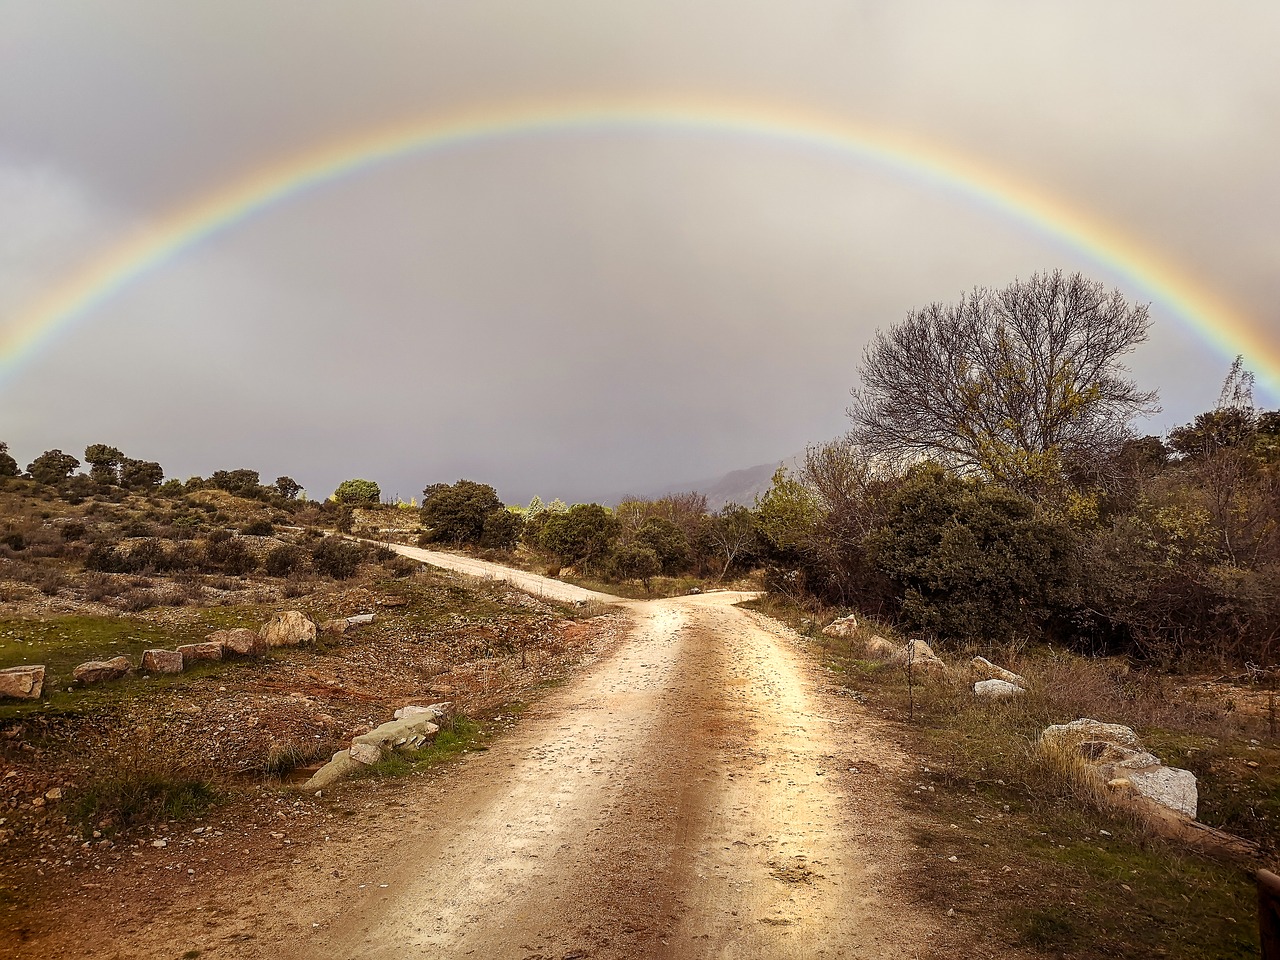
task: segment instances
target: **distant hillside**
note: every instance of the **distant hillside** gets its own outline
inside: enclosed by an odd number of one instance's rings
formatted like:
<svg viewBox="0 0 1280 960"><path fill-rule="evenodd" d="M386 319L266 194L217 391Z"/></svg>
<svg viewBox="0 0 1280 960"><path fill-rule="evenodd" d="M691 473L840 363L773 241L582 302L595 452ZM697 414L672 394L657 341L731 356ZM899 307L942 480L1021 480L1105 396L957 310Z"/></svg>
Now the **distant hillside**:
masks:
<svg viewBox="0 0 1280 960"><path fill-rule="evenodd" d="M655 499L668 494L695 491L704 494L707 498L709 510L715 512L730 502L745 506L753 506L757 498L768 490L773 474L781 463L794 470L802 456L798 454L788 458L732 471L718 477L696 481L665 485L659 489L648 492L643 496Z"/></svg>

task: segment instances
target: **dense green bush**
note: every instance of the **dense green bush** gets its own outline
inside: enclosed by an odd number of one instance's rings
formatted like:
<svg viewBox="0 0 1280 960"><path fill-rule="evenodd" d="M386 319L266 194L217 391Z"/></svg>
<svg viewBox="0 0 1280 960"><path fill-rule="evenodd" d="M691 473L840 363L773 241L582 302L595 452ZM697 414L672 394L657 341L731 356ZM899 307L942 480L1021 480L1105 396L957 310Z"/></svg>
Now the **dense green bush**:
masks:
<svg viewBox="0 0 1280 960"><path fill-rule="evenodd" d="M421 510L424 538L428 543L467 544L478 544L482 542L490 516L506 509L492 486L463 479L453 484L434 484L424 489ZM500 525L509 522L495 519L492 532L495 536L508 529Z"/></svg>
<svg viewBox="0 0 1280 960"><path fill-rule="evenodd" d="M624 580L631 579L640 579L648 591L652 578L662 572L662 563L658 555L652 547L636 542L618 547L613 556L612 561L614 574Z"/></svg>
<svg viewBox="0 0 1280 960"><path fill-rule="evenodd" d="M565 512L551 515L542 525L538 545L556 556L562 563L588 569L599 568L609 557L613 543L618 534L619 524L616 518L600 505L594 504L576 504Z"/></svg>
<svg viewBox="0 0 1280 960"><path fill-rule="evenodd" d="M312 565L317 573L336 579L349 579L355 575L364 556L364 551L359 545L338 537L326 537L315 546L311 554Z"/></svg>
<svg viewBox="0 0 1280 960"><path fill-rule="evenodd" d="M645 520L635 535L634 542L638 547L650 549L658 559L661 572L675 574L686 568L690 558L690 543L684 532L671 521L663 517L653 516Z"/></svg>
<svg viewBox="0 0 1280 960"><path fill-rule="evenodd" d="M524 518L520 515L504 509L497 509L486 515L479 543L484 548L509 550L514 548L520 540L525 524Z"/></svg>
<svg viewBox="0 0 1280 960"><path fill-rule="evenodd" d="M997 485L962 479L933 464L914 469L886 501L884 524L867 539L876 566L900 589L900 617L907 626L944 638L962 641L990 641L1038 635L1047 618L1072 610L1078 600L1079 570L1075 535L1067 523L1040 508L1034 501Z"/></svg>
<svg viewBox="0 0 1280 960"><path fill-rule="evenodd" d="M380 502L381 494L380 487L376 482L364 479L348 479L339 484L333 495L334 499L340 504L359 505L375 505Z"/></svg>
<svg viewBox="0 0 1280 960"><path fill-rule="evenodd" d="M303 551L298 547L286 544L282 544L271 549L267 554L264 560L263 569L268 575L278 577L286 577L302 569L305 565L306 557Z"/></svg>
<svg viewBox="0 0 1280 960"><path fill-rule="evenodd" d="M19 470L17 462L8 452L8 444L4 442L0 442L0 479L14 477L18 476Z"/></svg>

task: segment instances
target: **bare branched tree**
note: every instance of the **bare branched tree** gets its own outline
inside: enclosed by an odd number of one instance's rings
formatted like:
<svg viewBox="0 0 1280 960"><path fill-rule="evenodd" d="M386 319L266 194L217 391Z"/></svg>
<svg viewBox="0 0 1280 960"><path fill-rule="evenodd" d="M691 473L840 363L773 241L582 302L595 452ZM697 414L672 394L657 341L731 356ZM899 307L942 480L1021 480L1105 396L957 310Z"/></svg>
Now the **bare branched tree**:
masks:
<svg viewBox="0 0 1280 960"><path fill-rule="evenodd" d="M977 473L1021 488L1058 481L1067 462L1114 455L1132 435L1130 424L1135 416L1157 412L1155 391L1140 391L1128 377L1120 358L1146 339L1149 320L1147 307L1130 305L1121 293L1078 275L1055 272L1017 281L1000 291L979 288L953 305L934 304L909 314L901 324L876 334L864 354L860 383L852 392L850 439L872 455L894 462L930 457L962 472Z"/></svg>

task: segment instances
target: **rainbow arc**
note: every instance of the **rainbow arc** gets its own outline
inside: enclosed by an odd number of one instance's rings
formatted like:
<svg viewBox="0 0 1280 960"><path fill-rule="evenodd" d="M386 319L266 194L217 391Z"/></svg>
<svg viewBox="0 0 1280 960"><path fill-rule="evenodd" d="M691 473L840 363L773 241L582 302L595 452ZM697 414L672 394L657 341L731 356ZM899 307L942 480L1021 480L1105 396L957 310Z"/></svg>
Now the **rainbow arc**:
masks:
<svg viewBox="0 0 1280 960"><path fill-rule="evenodd" d="M1280 387L1280 347L1220 297L1107 222L970 157L886 130L792 108L709 99L672 98L541 102L480 107L367 131L276 162L210 193L141 228L98 254L0 326L0 385L56 339L124 289L206 239L281 204L394 159L446 149L575 132L682 132L774 142L797 149L828 151L961 198L1044 237L1063 243L1163 306L1225 358L1241 354L1273 393Z"/></svg>

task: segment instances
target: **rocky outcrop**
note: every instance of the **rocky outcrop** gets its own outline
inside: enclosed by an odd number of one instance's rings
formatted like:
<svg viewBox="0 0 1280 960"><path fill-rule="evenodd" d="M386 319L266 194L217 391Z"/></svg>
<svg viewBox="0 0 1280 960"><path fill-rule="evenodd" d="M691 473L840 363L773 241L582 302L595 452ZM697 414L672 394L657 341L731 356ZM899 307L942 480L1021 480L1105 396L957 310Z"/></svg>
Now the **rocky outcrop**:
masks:
<svg viewBox="0 0 1280 960"><path fill-rule="evenodd" d="M974 692L977 697L988 699L1005 699L1026 693L1025 689L1013 683L1000 679L981 680L974 684Z"/></svg>
<svg viewBox="0 0 1280 960"><path fill-rule="evenodd" d="M945 664L934 652L928 644L921 640L915 639L908 644L907 654L912 670L927 676L945 676L947 672Z"/></svg>
<svg viewBox="0 0 1280 960"><path fill-rule="evenodd" d="M829 624L821 631L824 636L840 639L848 639L856 636L858 628L858 621L854 615L849 615L838 619Z"/></svg>
<svg viewBox="0 0 1280 960"><path fill-rule="evenodd" d="M318 629L320 633L325 635L340 636L346 633L350 625L346 619L335 619L326 621L319 625Z"/></svg>
<svg viewBox="0 0 1280 960"><path fill-rule="evenodd" d="M865 641L865 648L868 655L877 659L896 661L905 659L905 650L882 636L874 635Z"/></svg>
<svg viewBox="0 0 1280 960"><path fill-rule="evenodd" d="M376 763L393 750L418 750L436 735L440 727L432 719L445 715L450 705L442 702L425 707L411 706L403 707L396 711L396 718L353 738L349 748L334 754L332 760L313 775L300 789L308 791L320 790L352 774Z"/></svg>
<svg viewBox="0 0 1280 960"><path fill-rule="evenodd" d="M971 660L971 672L978 681L996 679L1023 688L1027 686L1026 680L1021 676L997 665L978 655Z"/></svg>
<svg viewBox="0 0 1280 960"><path fill-rule="evenodd" d="M360 744L374 745L381 750L404 749L418 749L437 734L439 727L427 714L412 714L382 724L369 732L353 738L352 745L353 749Z"/></svg>
<svg viewBox="0 0 1280 960"><path fill-rule="evenodd" d="M0 670L0 697L19 699L37 699L41 696L45 674L45 666L41 665L11 667Z"/></svg>
<svg viewBox="0 0 1280 960"><path fill-rule="evenodd" d="M371 613L359 614L346 618L347 622L349 626L357 626L371 624L375 619L375 614ZM388 603L387 605L392 605Z"/></svg>
<svg viewBox="0 0 1280 960"><path fill-rule="evenodd" d="M362 765L373 765L382 759L383 752L377 745L370 743L354 742L349 749L349 755L351 759Z"/></svg>
<svg viewBox="0 0 1280 960"><path fill-rule="evenodd" d="M1055 750L1077 758L1093 770L1096 776L1114 790L1136 795L1194 820L1198 804L1198 792L1195 776L1190 771L1164 766L1157 757L1144 749L1136 733L1127 726L1099 722L1091 719L1080 719L1067 724L1049 726L1041 735L1041 749Z"/></svg>
<svg viewBox="0 0 1280 960"><path fill-rule="evenodd" d="M1042 744L1052 746L1074 748L1081 742L1090 741L1109 742L1136 749L1140 748L1140 741L1135 732L1127 726L1106 723L1090 719L1079 719L1066 724L1052 725L1043 731L1040 739Z"/></svg>
<svg viewBox="0 0 1280 960"><path fill-rule="evenodd" d="M207 641L199 643L181 645L177 648L177 652L182 655L184 668L188 668L197 663L204 662L215 662L223 660L223 645L218 642Z"/></svg>
<svg viewBox="0 0 1280 960"><path fill-rule="evenodd" d="M275 616L261 628L260 635L269 647L280 647L297 646L314 642L317 634L316 624L298 611L286 611Z"/></svg>
<svg viewBox="0 0 1280 960"><path fill-rule="evenodd" d="M394 720L399 720L411 717L423 717L432 722L438 721L447 716L452 707L452 702L441 702L426 706L414 705L407 705L397 709L393 715Z"/></svg>
<svg viewBox="0 0 1280 960"><path fill-rule="evenodd" d="M223 649L224 655L255 657L264 655L268 649L268 644L259 632L245 628L235 628L211 633L205 638L207 642L220 644Z"/></svg>
<svg viewBox="0 0 1280 960"><path fill-rule="evenodd" d="M89 661L81 664L73 669L73 678L76 682L87 685L119 679L132 672L132 663L127 657L120 656L104 661Z"/></svg>
<svg viewBox="0 0 1280 960"><path fill-rule="evenodd" d="M309 791L317 791L328 787L360 770L364 769L365 765L352 758L349 750L344 749L335 753L331 760L302 785L301 789Z"/></svg>
<svg viewBox="0 0 1280 960"><path fill-rule="evenodd" d="M176 650L158 649L150 649L143 652L140 668L142 672L154 674L176 674L182 672L184 665L183 654Z"/></svg>

